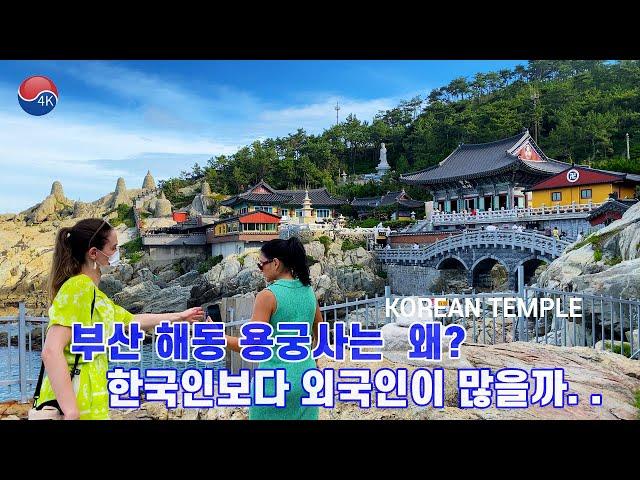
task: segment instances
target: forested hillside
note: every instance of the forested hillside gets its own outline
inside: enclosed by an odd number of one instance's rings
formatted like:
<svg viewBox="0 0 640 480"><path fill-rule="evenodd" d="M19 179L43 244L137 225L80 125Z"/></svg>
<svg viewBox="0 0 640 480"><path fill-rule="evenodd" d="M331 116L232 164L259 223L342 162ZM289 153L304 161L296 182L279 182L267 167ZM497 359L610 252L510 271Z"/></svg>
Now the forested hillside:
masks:
<svg viewBox="0 0 640 480"><path fill-rule="evenodd" d="M561 160L589 164L595 167L640 173L640 61L607 62L591 61L531 61L514 69L477 74L471 78L456 78L447 85L401 103L391 110L379 112L371 122L350 115L342 122L328 128L319 135L309 135L302 129L285 137L271 138L245 146L233 155L211 158L206 166L196 165L178 177L162 183L165 192L174 203L185 203L176 190L198 179L206 178L214 192L231 194L245 189L262 178L276 188L314 187L325 186L335 193L346 197L375 195L401 186L396 182L399 174L431 166L445 158L458 144L487 142L513 135L527 127L549 157ZM380 142L386 142L388 160L395 172L382 185L338 186L338 174L343 170L350 174L373 172L377 164ZM625 133L630 135L630 160L626 159ZM411 194L420 198L421 191L410 189Z"/></svg>

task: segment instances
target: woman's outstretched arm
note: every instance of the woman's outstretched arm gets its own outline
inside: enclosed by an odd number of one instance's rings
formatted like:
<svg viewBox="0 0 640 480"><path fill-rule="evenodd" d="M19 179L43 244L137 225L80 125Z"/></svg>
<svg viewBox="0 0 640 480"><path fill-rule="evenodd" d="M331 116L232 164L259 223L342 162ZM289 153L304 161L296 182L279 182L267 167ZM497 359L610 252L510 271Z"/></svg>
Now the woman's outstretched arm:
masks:
<svg viewBox="0 0 640 480"><path fill-rule="evenodd" d="M71 343L71 328L60 325L52 325L49 329L47 333L41 355L46 371L56 398L63 413L65 419L74 420L79 418L79 411L75 394L70 376L69 369L64 353L65 347Z"/></svg>
<svg viewBox="0 0 640 480"><path fill-rule="evenodd" d="M251 319L252 322L260 322L269 323L271 317L276 308L276 302L274 294L269 289L262 289L256 296L254 307ZM226 335L227 344L227 348L238 353L240 349L238 343L239 337L228 335Z"/></svg>
<svg viewBox="0 0 640 480"><path fill-rule="evenodd" d="M134 315L134 321L140 323L140 328L147 330L152 328L164 321L172 322L181 321L186 321L190 322L201 321L205 318L202 307L194 307L181 312L157 314L147 313Z"/></svg>

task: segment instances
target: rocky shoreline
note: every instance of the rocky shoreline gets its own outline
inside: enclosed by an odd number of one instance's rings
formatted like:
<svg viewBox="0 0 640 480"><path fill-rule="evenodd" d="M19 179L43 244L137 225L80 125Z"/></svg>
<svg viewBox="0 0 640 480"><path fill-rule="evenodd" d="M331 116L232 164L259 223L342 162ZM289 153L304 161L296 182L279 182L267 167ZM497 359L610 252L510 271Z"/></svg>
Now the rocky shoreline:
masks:
<svg viewBox="0 0 640 480"><path fill-rule="evenodd" d="M640 363L610 352L583 347L559 347L520 342L498 345L486 345L470 344L462 347L463 358L436 366L445 368L445 407L441 409L411 405L405 409L376 408L374 398L370 409L360 409L356 403L336 401L336 408L319 410L321 420L514 420L614 420L618 419L633 420L640 419L640 408L636 403L640 397ZM493 406L485 409L462 409L458 407L457 368L461 367L490 368L493 372L502 368L520 368L528 371L532 368L556 368L561 365L565 370L565 380L569 383L570 393L577 393L580 398L580 405L565 408L541 407L536 406L524 409L498 409ZM123 410L112 410L111 415L113 420L244 420L248 418L248 408L222 407L210 409L167 409L162 403L146 402L139 409ZM339 362L319 360L319 368L370 368L372 372L382 368L406 368L410 373L417 368L427 366L424 362L409 362L402 360L407 354L399 351L394 355L388 355L380 362ZM11 403L0 404L0 420L25 419L30 404ZM588 400L591 393L601 393L603 397L603 406L590 406Z"/></svg>

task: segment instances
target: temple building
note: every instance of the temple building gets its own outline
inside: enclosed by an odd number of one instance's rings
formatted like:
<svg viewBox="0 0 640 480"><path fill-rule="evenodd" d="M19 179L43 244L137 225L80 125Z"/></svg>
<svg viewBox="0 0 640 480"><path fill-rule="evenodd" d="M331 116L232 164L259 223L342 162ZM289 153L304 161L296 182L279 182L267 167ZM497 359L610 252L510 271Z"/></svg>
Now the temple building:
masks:
<svg viewBox="0 0 640 480"><path fill-rule="evenodd" d="M282 217L282 222L299 223L320 223L330 221L338 217L338 208L348 203L347 201L330 195L326 188L299 190L280 190L272 188L262 179L260 182L246 191L221 202L221 205L233 208L235 214L240 215L254 211L262 211Z"/></svg>
<svg viewBox="0 0 640 480"><path fill-rule="evenodd" d="M206 242L211 245L211 256L237 254L243 253L248 250L260 248L264 242L278 238L278 226L280 222L280 216L273 214L256 210L242 214L218 220L206 231Z"/></svg>
<svg viewBox="0 0 640 480"><path fill-rule="evenodd" d="M424 212L425 207L424 202L411 199L409 195L403 190L399 192L389 192L385 195L374 197L355 197L350 204L357 210L359 218L364 218L370 215L375 208L382 207L394 206L395 210L391 215L392 220L415 218L416 214L420 212Z"/></svg>
<svg viewBox="0 0 640 480"><path fill-rule="evenodd" d="M629 208L638 202L638 199L630 199L618 200L611 197L609 200L603 203L591 212L586 218L586 219L592 227L599 226L607 226L614 221L620 219Z"/></svg>
<svg viewBox="0 0 640 480"><path fill-rule="evenodd" d="M529 199L524 190L537 183L568 168L569 164L552 159L546 156L527 131L520 134L494 142L478 144L461 144L448 156L438 164L414 173L401 175L400 181L409 184L422 186L432 194L434 210L448 213L496 210L529 207Z"/></svg>
<svg viewBox="0 0 640 480"><path fill-rule="evenodd" d="M422 186L433 195L433 202L427 202L425 219L406 229L401 233L412 235L411 242L416 234L436 235L444 231L489 228L521 228L542 232L550 232L557 227L569 240L599 229L613 219L620 217L635 196L636 186L640 184L640 175L605 171L558 161L546 156L526 130L518 135L490 143L461 145L437 165L413 173L402 175L401 182Z"/></svg>
<svg viewBox="0 0 640 480"><path fill-rule="evenodd" d="M610 199L629 200L636 198L636 186L640 184L640 175L608 171L581 166L572 166L545 180L534 185L528 190L532 192L532 207L537 207L576 204L600 204Z"/></svg>

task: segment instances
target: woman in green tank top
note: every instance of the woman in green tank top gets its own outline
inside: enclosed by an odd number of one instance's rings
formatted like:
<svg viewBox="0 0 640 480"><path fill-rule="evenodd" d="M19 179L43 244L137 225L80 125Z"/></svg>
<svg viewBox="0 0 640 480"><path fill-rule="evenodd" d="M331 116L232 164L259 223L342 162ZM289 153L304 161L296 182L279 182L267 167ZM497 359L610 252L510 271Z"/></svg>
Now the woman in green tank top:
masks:
<svg viewBox="0 0 640 480"><path fill-rule="evenodd" d="M298 237L292 237L288 240L276 239L265 243L261 249L258 265L270 285L257 294L251 321L270 323L273 327L273 336L290 334L290 331L279 331L277 324L287 322L308 323L315 347L318 336L318 323L323 321L318 303L310 283L310 275L304 248ZM266 406L251 406L249 410L249 420L266 419L318 420L319 406L301 406L300 401L304 393L301 381L304 372L317 366L310 349L307 357L303 360L292 362L286 362L277 357L277 348L275 345L271 360L260 362L257 368L268 369L284 368L286 372L286 379L292 386L286 394L286 408ZM227 348L239 352L238 337L227 336ZM275 392L274 382L265 382L265 396L273 396Z"/></svg>

